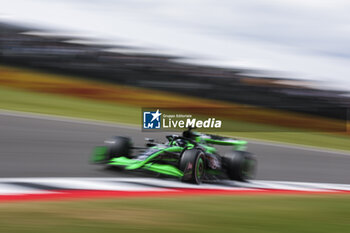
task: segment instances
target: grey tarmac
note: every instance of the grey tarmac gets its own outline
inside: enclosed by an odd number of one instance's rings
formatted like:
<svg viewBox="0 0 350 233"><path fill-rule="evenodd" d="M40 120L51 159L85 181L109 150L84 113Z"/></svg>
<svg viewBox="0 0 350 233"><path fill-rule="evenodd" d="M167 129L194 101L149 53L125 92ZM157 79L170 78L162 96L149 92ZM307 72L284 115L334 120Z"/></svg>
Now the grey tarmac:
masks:
<svg viewBox="0 0 350 233"><path fill-rule="evenodd" d="M165 140L164 136L169 133L149 133L141 132L141 129L129 126L88 121L31 114L19 114L8 112L0 112L0 177L126 177L155 176L138 172L125 172L118 169L107 169L102 166L90 164L89 161L93 147L101 144L105 139L115 135L121 135L133 138L135 145L143 145L145 137L151 137L161 141ZM254 140L248 144L248 151L257 155L258 161L257 179L264 180L298 181L307 182L340 183L350 184L350 154L334 151L285 145L278 143L267 143ZM230 148L219 147L220 152Z"/></svg>

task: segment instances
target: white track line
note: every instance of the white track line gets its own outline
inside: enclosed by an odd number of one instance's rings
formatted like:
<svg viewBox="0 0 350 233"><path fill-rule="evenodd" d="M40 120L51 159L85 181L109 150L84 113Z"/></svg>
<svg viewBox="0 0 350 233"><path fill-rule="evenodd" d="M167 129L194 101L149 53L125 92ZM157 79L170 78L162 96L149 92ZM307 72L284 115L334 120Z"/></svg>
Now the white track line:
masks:
<svg viewBox="0 0 350 233"><path fill-rule="evenodd" d="M316 188L333 190L337 190L350 191L350 185L348 184L341 184L323 183L319 183L301 182L284 182L284 183L289 185L296 186L312 188ZM279 181L275 181L275 183L282 183Z"/></svg>
<svg viewBox="0 0 350 233"><path fill-rule="evenodd" d="M75 117L71 117L55 115L51 115L38 113L20 112L21 111L5 110L1 109L0 111L0 115L16 117L28 118L35 119L46 120L63 122L72 123L83 124L100 126L107 127L113 127L132 130L141 131L141 129L135 125L123 124L119 124L111 122L98 120L94 120Z"/></svg>
<svg viewBox="0 0 350 233"><path fill-rule="evenodd" d="M0 196L3 195L10 195L29 194L37 194L52 193L52 192L45 190L33 188L29 188L11 184L1 184L0 182Z"/></svg>
<svg viewBox="0 0 350 233"><path fill-rule="evenodd" d="M247 183L231 181L223 181L221 185L220 183L214 184L204 183L200 185L187 184L176 180L168 180L152 178L2 178L0 181L0 195L9 194L18 194L47 192L49 191L45 191L45 186L55 187L59 189L95 190L110 191L170 191L173 189L191 189L228 190L253 190L274 189L278 190L326 192L346 191L350 191L350 185L344 184L311 183L309 182L295 182L273 181L255 180L251 182ZM22 184L8 184L8 182L19 182ZM32 185L34 188L27 188L24 184ZM35 185L43 185L43 188L35 188Z"/></svg>
<svg viewBox="0 0 350 233"><path fill-rule="evenodd" d="M93 190L116 191L169 191L163 188L157 188L149 187L145 185L141 185L125 183L116 181L117 182L97 181L90 180L68 179L57 179L52 181L50 180L35 182L38 184L46 185L51 186L58 187L62 189L70 189Z"/></svg>

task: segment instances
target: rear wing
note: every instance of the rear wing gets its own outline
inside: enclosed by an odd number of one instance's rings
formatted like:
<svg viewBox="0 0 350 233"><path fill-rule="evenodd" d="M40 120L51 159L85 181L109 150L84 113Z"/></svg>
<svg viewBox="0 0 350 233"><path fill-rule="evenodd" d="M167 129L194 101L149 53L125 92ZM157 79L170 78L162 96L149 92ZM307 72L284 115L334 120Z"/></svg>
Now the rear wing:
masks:
<svg viewBox="0 0 350 233"><path fill-rule="evenodd" d="M247 141L236 139L225 137L215 135L205 134L200 134L202 135L198 135L197 140L198 142L203 141L207 143L212 144L227 146L234 146L236 150L245 150L246 148Z"/></svg>

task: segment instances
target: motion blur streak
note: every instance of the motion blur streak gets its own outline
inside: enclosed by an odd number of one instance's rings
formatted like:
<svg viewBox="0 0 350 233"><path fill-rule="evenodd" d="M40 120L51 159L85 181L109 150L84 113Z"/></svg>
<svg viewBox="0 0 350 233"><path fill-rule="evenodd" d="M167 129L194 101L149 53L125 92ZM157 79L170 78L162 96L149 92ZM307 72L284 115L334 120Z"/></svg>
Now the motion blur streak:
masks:
<svg viewBox="0 0 350 233"><path fill-rule="evenodd" d="M138 53L131 54L107 52L97 45L84 45L72 43L66 43L67 38L26 35L27 28L4 24L0 24L2 41L0 49L4 63L12 65L43 69L48 71L81 76L96 81L151 89L215 100L252 105L268 108L285 110L344 120L344 115L329 109L345 109L349 107L350 97L344 96L345 91L321 90L310 88L302 82L283 82L281 78L270 79L259 76L248 76L244 74L244 70L236 68L228 69L177 63L169 56L163 56L151 54L145 55ZM174 102L174 98L169 97L165 94L154 93L154 98L150 97L150 91L138 91L130 88L123 90L117 86L106 87L101 84L92 83L95 88L91 88L88 82L84 83L67 79L78 79L72 75L66 78L51 76L45 78L45 75L3 67L0 71L2 78L1 83L5 86L55 93L107 100L117 100L131 104L147 106L146 99L152 105L158 104L163 107L169 107L180 104L185 96ZM146 100L140 100L137 96L142 96L142 92ZM195 105L190 101L186 102Z"/></svg>
<svg viewBox="0 0 350 233"><path fill-rule="evenodd" d="M145 48L144 52L149 53L171 54L186 58L179 60L203 65L220 66L248 69L247 73L262 73L255 70L266 70L270 72L261 72L266 76L281 76L294 79L321 80L321 83L310 82L311 85L324 88L349 89L349 82L347 78L349 71L348 61L349 57L349 47L347 42L350 36L348 28L350 19L348 14L349 2L344 0L324 1L300 1L290 0L281 2L273 0L233 1L228 0L220 1L220 5L215 0L197 1L180 0L176 1L167 0L143 1L138 0L124 1L86 1L76 0L72 1L16 0L8 1L2 0L2 19L11 22L30 24L47 29L55 29L61 34L95 39L95 43L104 44L129 46L125 48L112 48L113 51L133 51L129 45ZM86 43L92 42L85 39ZM76 43L80 41L75 38Z"/></svg>
<svg viewBox="0 0 350 233"><path fill-rule="evenodd" d="M349 79L350 1L278 0L151 0L62 0L58 1L30 0L0 0L0 233L47 232L53 233L178 232L241 232L247 233L270 232L315 232L320 233L349 232L350 194L350 83ZM145 137L162 142L170 132L163 132L164 127L155 133L141 131L143 109L154 108L165 115L174 107L182 108L181 114L202 114L197 120L213 118L232 125L212 134L234 138L247 137L248 151L258 156L257 179L249 182L234 182L225 179L193 185L178 180L136 170L132 172L113 167L90 163L93 149L106 139L115 136L131 137L135 146L143 146ZM218 158L223 172L241 170L244 163L230 169L224 166L235 158L232 152L227 159ZM114 152L104 147L104 152L112 152L96 161L102 162L126 152ZM173 165L181 164L182 151L179 146ZM197 169L204 171L210 158L203 158ZM205 151L206 155L222 154L226 149L219 146L217 151ZM129 149L130 142L125 138L124 149ZM178 175L187 172L181 165ZM202 177L203 173L191 173ZM34 113L48 114L38 116Z"/></svg>

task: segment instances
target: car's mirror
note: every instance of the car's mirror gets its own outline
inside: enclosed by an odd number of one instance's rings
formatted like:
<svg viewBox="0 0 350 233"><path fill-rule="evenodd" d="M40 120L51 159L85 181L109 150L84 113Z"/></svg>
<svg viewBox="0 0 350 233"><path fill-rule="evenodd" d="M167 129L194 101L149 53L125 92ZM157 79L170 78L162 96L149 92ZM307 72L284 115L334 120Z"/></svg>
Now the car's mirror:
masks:
<svg viewBox="0 0 350 233"><path fill-rule="evenodd" d="M145 141L149 142L153 142L156 141L152 138L145 138Z"/></svg>

